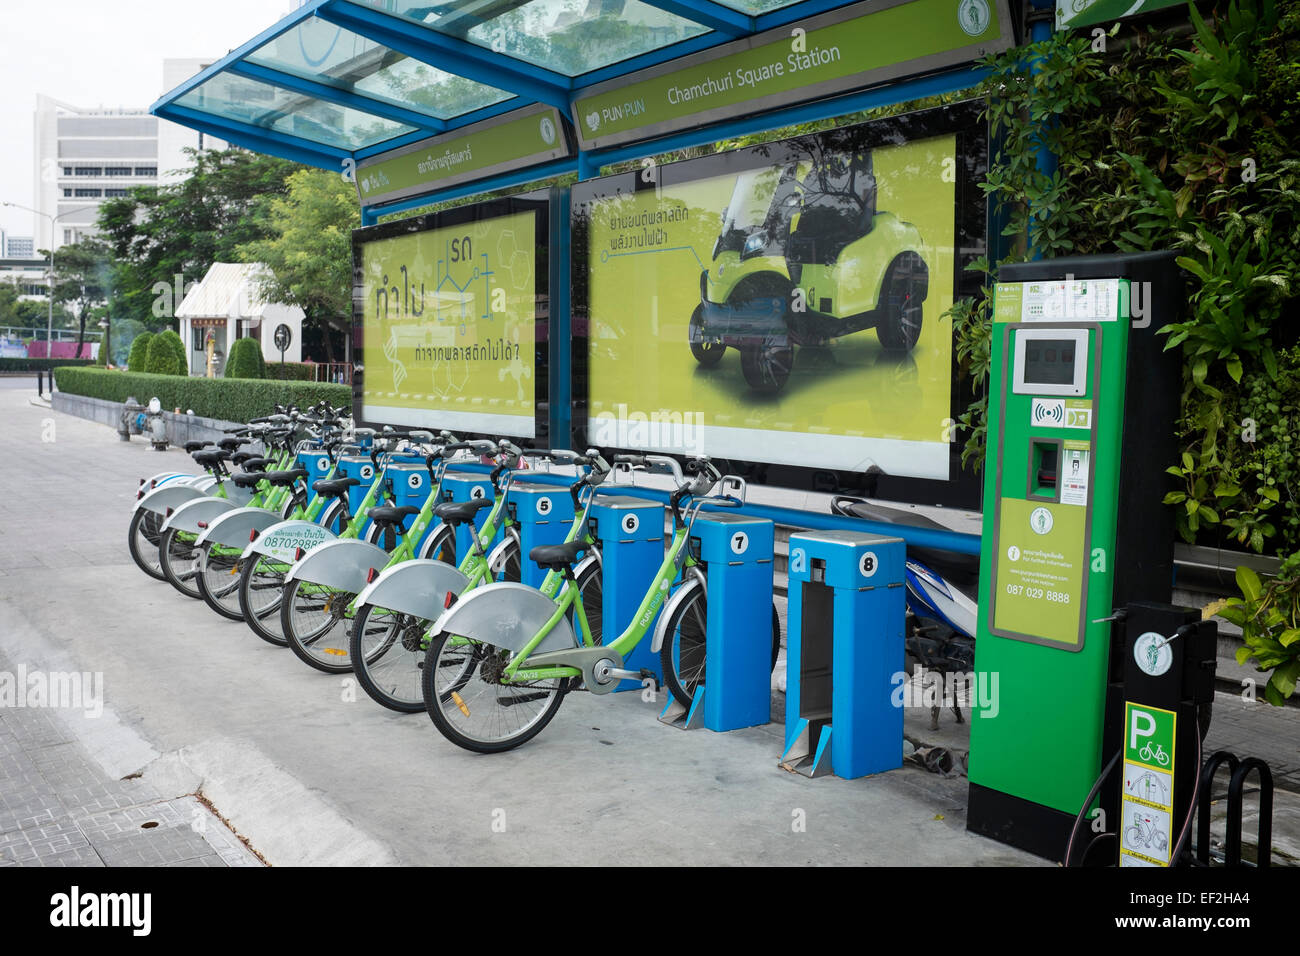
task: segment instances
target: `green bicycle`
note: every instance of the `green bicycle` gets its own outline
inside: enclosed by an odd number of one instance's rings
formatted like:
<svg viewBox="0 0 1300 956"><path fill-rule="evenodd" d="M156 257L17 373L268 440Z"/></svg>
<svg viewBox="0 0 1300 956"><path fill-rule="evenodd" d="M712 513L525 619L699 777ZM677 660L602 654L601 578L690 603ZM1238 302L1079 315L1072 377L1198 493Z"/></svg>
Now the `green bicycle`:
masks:
<svg viewBox="0 0 1300 956"><path fill-rule="evenodd" d="M530 740L552 720L567 692L579 683L597 695L612 692L621 679L654 679L652 671L633 672L623 667L624 657L650 633L655 617L684 570L695 566L688 544L692 525L703 504L738 507L742 501L727 495L705 497L723 477L707 458L688 459L686 470L693 477L685 478L675 460L661 456L619 456L615 461L669 472L679 483L669 500L675 524L671 542L632 621L613 642L597 643L588 623L572 565L582 548L582 541L533 548L529 559L560 576L564 584L555 598L514 582L486 585L463 597L436 621L421 677L426 709L439 732L458 746L481 754L507 751ZM664 639L663 628L656 631L656 641ZM693 499L683 512L682 504L687 497Z"/></svg>

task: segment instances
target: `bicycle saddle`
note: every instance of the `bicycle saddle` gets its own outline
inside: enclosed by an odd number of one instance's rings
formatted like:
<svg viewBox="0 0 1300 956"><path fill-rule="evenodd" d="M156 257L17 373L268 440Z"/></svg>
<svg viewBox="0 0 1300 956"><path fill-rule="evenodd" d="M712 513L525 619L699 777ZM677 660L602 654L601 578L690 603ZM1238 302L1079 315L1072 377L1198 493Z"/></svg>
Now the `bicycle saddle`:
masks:
<svg viewBox="0 0 1300 956"><path fill-rule="evenodd" d="M417 514L421 509L414 506L404 506L385 505L372 508L368 515L376 525L399 525L407 516Z"/></svg>
<svg viewBox="0 0 1300 956"><path fill-rule="evenodd" d="M570 542L554 545L540 545L531 549L528 558L542 568L548 570L562 570L575 562L578 554L587 547L583 541L575 540Z"/></svg>
<svg viewBox="0 0 1300 956"><path fill-rule="evenodd" d="M256 487L257 484L268 477L266 473L258 472L240 472L232 475L231 479L235 485L239 487L250 488Z"/></svg>
<svg viewBox="0 0 1300 956"><path fill-rule="evenodd" d="M235 437L224 438L216 443L219 447L229 452L233 452L237 448L244 443L244 439Z"/></svg>
<svg viewBox="0 0 1300 956"><path fill-rule="evenodd" d="M312 483L312 489L321 495L334 497L346 494L348 489L359 484L359 480L354 477L342 477L333 479L319 479Z"/></svg>
<svg viewBox="0 0 1300 956"><path fill-rule="evenodd" d="M205 467L212 467L229 458L229 454L225 451L221 449L210 449L193 453L192 457L195 462Z"/></svg>
<svg viewBox="0 0 1300 956"><path fill-rule="evenodd" d="M182 446L186 452L193 453L211 445L213 443L209 441L190 440L185 442Z"/></svg>
<svg viewBox="0 0 1300 956"><path fill-rule="evenodd" d="M450 525L456 525L472 521L477 512L492 505L492 500L484 498L460 502L446 502L436 505L433 513L444 522Z"/></svg>
<svg viewBox="0 0 1300 956"><path fill-rule="evenodd" d="M267 465L271 463L271 459L263 457L248 457L240 461L237 455L231 459L237 462L246 472L259 471L264 471Z"/></svg>
<svg viewBox="0 0 1300 956"><path fill-rule="evenodd" d="M288 486L298 479L307 477L308 473L305 468L295 468L290 470L261 473L258 477L263 478L273 485L278 486Z"/></svg>

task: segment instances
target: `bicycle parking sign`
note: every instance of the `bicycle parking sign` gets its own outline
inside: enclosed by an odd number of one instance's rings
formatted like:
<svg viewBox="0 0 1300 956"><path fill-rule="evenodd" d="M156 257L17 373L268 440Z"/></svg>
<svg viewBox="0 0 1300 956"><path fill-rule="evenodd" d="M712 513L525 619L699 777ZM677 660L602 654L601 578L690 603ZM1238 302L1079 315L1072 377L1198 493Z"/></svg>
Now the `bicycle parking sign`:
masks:
<svg viewBox="0 0 1300 956"><path fill-rule="evenodd" d="M1174 745L1177 719L1175 712L1126 701L1124 727L1124 767L1121 806L1120 866L1168 866L1170 861L1174 804Z"/></svg>

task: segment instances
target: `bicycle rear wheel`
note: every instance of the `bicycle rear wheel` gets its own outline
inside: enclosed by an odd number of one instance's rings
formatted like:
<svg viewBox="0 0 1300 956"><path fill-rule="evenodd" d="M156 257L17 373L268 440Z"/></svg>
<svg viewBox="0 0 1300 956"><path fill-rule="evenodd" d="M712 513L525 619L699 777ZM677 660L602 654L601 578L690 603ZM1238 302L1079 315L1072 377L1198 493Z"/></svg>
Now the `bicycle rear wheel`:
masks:
<svg viewBox="0 0 1300 956"><path fill-rule="evenodd" d="M285 647L288 643L281 628L280 611L283 596L284 580L290 565L284 559L262 554L254 554L244 563L240 574L239 601L243 619L260 638L276 646Z"/></svg>
<svg viewBox="0 0 1300 956"><path fill-rule="evenodd" d="M424 637L431 625L431 621L367 604L359 608L351 630L349 650L353 668L359 682L371 698L383 706L399 712L412 713L425 709L421 678L425 660Z"/></svg>
<svg viewBox="0 0 1300 956"><path fill-rule="evenodd" d="M538 734L550 721L558 710L569 683L568 677L515 684L501 683L501 675L509 660L509 652L501 648L440 632L431 638L422 675L422 686L425 706L434 724L447 739L465 749L480 753L498 753L519 746Z"/></svg>
<svg viewBox="0 0 1300 956"><path fill-rule="evenodd" d="M199 572L195 580L201 597L209 607L222 616L234 620L243 620L239 597L241 562L240 551L208 541L201 546L198 562Z"/></svg>
<svg viewBox="0 0 1300 956"><path fill-rule="evenodd" d="M198 550L195 544L196 534L171 528L162 533L158 546L159 562L166 580L170 583L182 594L195 600L202 599L196 580L198 573Z"/></svg>
<svg viewBox="0 0 1300 956"><path fill-rule="evenodd" d="M280 623L289 646L299 658L312 667L327 673L342 673L353 671L350 647L351 619L347 617L347 607L356 598L356 593L300 580L290 581L284 588Z"/></svg>
<svg viewBox="0 0 1300 956"><path fill-rule="evenodd" d="M660 651L660 660L664 682L674 697L685 707L691 706L696 688L705 683L707 615L707 597L704 589L696 579L683 586L692 590L675 608L666 625L666 636ZM780 650L780 625L776 606L772 604L772 633L770 669L774 669Z"/></svg>
<svg viewBox="0 0 1300 956"><path fill-rule="evenodd" d="M166 580L160 564L158 547L163 517L156 513L139 507L132 516L128 533L128 550L136 565L149 576L158 580Z"/></svg>

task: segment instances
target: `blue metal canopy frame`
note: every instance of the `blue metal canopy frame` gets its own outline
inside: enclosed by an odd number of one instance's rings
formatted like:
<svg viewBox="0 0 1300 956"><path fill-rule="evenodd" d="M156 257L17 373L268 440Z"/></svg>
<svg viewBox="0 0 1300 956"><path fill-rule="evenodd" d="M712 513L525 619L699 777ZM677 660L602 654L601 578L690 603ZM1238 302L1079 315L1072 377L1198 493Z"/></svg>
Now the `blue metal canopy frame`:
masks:
<svg viewBox="0 0 1300 956"><path fill-rule="evenodd" d="M350 0L311 0L159 99L150 109L156 115L253 150L336 172L398 148L539 103L555 106L567 118L572 104L591 88L650 67L829 12L857 5L858 0L800 0L756 16L712 0L639 0L646 5L702 28L705 32L572 77L399 16L396 12ZM501 92L505 99L449 117L440 117L418 104L403 105L324 78L314 79L254 61L259 51L296 28L316 22L329 24L413 61ZM573 172L586 179L606 164L782 126L818 120L886 104L969 87L983 78L976 70L960 69L882 88L698 128L627 147L580 153L574 159L541 165L449 189L432 187L428 195L362 210L365 223L374 222L379 216L469 194L496 190ZM264 84L294 98L266 115L274 120L292 112L296 104L320 104L412 128L386 139L349 148L257 122L198 107L187 96L220 77L236 77Z"/></svg>

